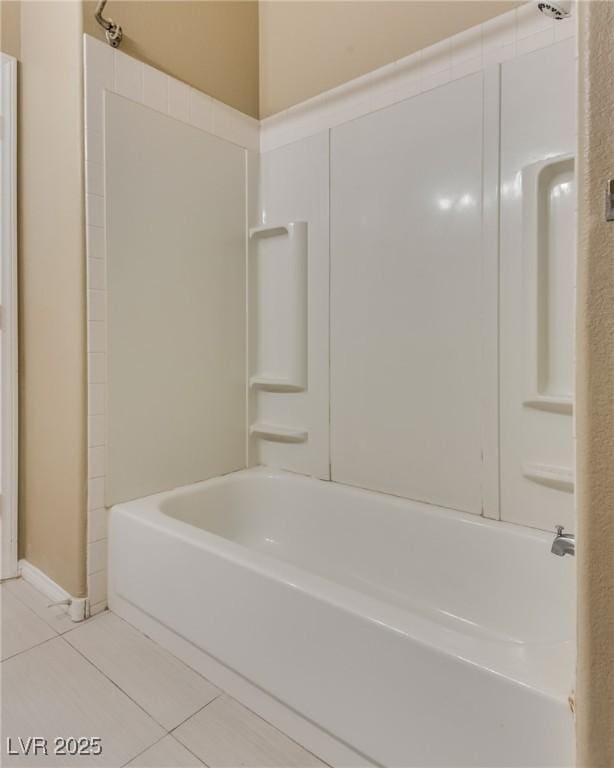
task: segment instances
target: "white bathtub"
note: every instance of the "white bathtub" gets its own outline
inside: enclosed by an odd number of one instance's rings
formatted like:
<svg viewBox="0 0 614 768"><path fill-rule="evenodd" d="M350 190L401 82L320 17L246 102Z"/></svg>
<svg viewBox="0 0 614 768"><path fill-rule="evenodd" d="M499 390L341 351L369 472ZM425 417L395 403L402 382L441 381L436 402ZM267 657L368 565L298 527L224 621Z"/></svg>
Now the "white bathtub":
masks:
<svg viewBox="0 0 614 768"><path fill-rule="evenodd" d="M182 643L187 662L201 651L239 680L246 680L270 698L371 761L390 766L558 766L572 765L573 722L568 703L573 669L574 559L550 555L550 535L392 497L257 468L116 506L110 514L110 608L147 629L156 626ZM261 713L275 720L272 707Z"/></svg>

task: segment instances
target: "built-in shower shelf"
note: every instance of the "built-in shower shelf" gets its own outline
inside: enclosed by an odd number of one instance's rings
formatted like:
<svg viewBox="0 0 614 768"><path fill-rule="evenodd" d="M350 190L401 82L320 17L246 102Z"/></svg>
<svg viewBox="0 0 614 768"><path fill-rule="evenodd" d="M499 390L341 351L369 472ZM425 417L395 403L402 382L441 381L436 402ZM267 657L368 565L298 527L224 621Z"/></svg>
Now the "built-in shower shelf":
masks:
<svg viewBox="0 0 614 768"><path fill-rule="evenodd" d="M573 323L573 245L575 238L573 229L574 191L574 157L565 155L548 158L524 167L522 171L522 226L524 330L523 337L524 359L524 405L536 409L565 414L572 413L573 366L572 361L571 328ZM563 328L567 328L567 334L561 333Z"/></svg>
<svg viewBox="0 0 614 768"><path fill-rule="evenodd" d="M553 466L535 463L528 463L523 466L523 476L532 481L548 487L567 492L573 492L575 484L574 471L568 468L557 466Z"/></svg>
<svg viewBox="0 0 614 768"><path fill-rule="evenodd" d="M267 226L252 228L249 231L250 238L255 239L261 239L279 236L288 234L289 230L287 225L277 225L275 226Z"/></svg>
<svg viewBox="0 0 614 768"><path fill-rule="evenodd" d="M271 392L282 393L288 393L305 392L305 387L301 384L296 384L284 379L278 379L270 377L258 376L254 376L250 378L250 386L253 388Z"/></svg>
<svg viewBox="0 0 614 768"><path fill-rule="evenodd" d="M573 410L573 401L571 397L562 397L537 395L531 398L527 399L523 402L524 406L540 410L564 414L572 414Z"/></svg>
<svg viewBox="0 0 614 768"><path fill-rule="evenodd" d="M288 428L275 425L263 424L254 424L250 429L250 435L271 441L287 443L301 443L307 441L308 433L306 430Z"/></svg>

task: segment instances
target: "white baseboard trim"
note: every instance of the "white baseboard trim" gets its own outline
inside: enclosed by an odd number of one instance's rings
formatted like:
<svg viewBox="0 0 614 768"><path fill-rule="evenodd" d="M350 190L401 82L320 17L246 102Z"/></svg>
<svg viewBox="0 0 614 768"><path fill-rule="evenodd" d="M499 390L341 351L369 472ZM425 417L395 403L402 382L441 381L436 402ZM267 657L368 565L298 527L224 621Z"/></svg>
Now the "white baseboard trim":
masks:
<svg viewBox="0 0 614 768"><path fill-rule="evenodd" d="M18 574L28 583L48 598L50 603L59 604L66 604L68 609L68 615L73 622L80 622L89 617L89 602L87 598L80 598L74 597L55 582L41 570L24 559L20 559L18 563Z"/></svg>
<svg viewBox="0 0 614 768"><path fill-rule="evenodd" d="M115 594L111 589L108 597L109 609L145 634L223 691L266 720L323 761L336 768L373 768L374 764L340 741L209 655L127 601Z"/></svg>

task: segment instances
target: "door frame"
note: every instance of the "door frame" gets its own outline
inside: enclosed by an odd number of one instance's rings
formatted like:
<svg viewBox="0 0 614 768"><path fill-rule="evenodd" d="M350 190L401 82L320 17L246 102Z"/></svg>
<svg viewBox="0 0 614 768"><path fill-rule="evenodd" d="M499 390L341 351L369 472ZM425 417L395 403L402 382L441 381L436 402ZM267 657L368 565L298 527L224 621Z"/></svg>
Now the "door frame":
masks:
<svg viewBox="0 0 614 768"><path fill-rule="evenodd" d="M0 335L1 340L0 367L0 534L0 579L11 578L17 576L18 562L18 376L17 260L17 60L0 52L0 255Z"/></svg>

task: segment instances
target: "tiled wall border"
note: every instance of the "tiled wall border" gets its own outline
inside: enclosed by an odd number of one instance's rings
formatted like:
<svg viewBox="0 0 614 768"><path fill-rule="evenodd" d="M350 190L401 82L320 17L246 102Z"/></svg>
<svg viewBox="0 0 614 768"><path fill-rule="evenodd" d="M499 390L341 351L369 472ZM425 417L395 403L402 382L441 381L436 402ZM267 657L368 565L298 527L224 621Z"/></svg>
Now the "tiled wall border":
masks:
<svg viewBox="0 0 614 768"><path fill-rule="evenodd" d="M85 182L86 204L88 394L88 461L87 578L91 614L106 608L107 556L107 511L104 505L105 492L106 394L106 287L104 149L103 95L105 91L113 92L253 151L259 149L259 122L173 78L118 51L90 36L84 35L85 125Z"/></svg>
<svg viewBox="0 0 614 768"><path fill-rule="evenodd" d="M265 152L336 126L485 68L550 45L575 35L576 13L564 21L555 21L540 13L535 3L528 3L511 11L339 86L261 121L260 151Z"/></svg>
<svg viewBox="0 0 614 768"><path fill-rule="evenodd" d="M105 472L106 334L106 289L103 121L103 94L106 89L256 152L265 152L325 130L472 73L574 36L576 25L575 15L558 23L540 13L532 2L516 9L353 80L261 121L249 117L171 77L118 51L88 35L84 35L87 284L88 404L88 511L87 566L88 591L91 612L96 613L106 608L107 511L104 506Z"/></svg>

